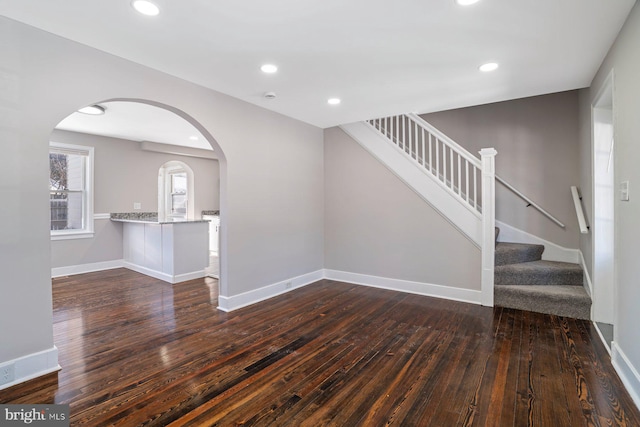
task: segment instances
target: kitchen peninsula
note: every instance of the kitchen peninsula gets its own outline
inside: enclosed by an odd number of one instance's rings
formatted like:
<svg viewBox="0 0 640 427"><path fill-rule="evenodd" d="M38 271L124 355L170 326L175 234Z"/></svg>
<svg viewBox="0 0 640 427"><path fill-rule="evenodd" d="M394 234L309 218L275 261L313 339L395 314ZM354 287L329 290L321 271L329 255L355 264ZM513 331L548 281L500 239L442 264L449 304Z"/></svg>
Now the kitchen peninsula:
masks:
<svg viewBox="0 0 640 427"><path fill-rule="evenodd" d="M205 270L209 262L209 225L207 220L158 221L158 213L150 212L137 212L133 213L112 213L110 217L111 221L123 223L123 255L125 267L170 283L177 283L205 276Z"/></svg>

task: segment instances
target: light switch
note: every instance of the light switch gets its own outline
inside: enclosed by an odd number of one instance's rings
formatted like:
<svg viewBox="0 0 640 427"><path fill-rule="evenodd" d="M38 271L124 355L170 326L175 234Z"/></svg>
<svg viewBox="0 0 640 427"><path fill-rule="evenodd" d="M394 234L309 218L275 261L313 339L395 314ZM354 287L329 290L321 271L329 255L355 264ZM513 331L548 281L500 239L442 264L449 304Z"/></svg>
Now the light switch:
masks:
<svg viewBox="0 0 640 427"><path fill-rule="evenodd" d="M140 210L141 208L141 203L139 202L134 202L133 207L134 210Z"/></svg>
<svg viewBox="0 0 640 427"><path fill-rule="evenodd" d="M629 201L629 181L625 181L620 184L620 197L621 201Z"/></svg>

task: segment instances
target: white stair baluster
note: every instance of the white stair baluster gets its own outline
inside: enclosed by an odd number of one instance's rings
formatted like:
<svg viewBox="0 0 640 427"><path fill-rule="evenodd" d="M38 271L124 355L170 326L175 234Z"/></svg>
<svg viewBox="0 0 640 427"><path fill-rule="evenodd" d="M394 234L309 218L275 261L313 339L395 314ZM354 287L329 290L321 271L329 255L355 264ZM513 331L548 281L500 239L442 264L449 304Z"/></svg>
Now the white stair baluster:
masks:
<svg viewBox="0 0 640 427"><path fill-rule="evenodd" d="M425 143L425 131L422 127L421 130L421 141L422 161L422 166L425 167L426 158Z"/></svg>
<svg viewBox="0 0 640 427"><path fill-rule="evenodd" d="M465 187L466 195L466 201L469 202L470 193L469 184L469 161L467 160L465 160L465 175L466 183Z"/></svg>

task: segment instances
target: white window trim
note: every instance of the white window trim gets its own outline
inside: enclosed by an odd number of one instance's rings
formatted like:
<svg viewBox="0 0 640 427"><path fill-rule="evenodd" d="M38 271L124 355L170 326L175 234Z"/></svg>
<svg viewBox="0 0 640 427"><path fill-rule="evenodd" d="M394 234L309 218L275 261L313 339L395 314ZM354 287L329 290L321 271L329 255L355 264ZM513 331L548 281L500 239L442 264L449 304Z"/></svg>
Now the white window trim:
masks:
<svg viewBox="0 0 640 427"><path fill-rule="evenodd" d="M51 241L60 240L81 239L94 237L94 158L94 147L68 144L50 141L49 147L78 152L87 154L85 177L86 181L85 186L86 197L84 209L84 219L85 227L81 230L50 230L51 237Z"/></svg>
<svg viewBox="0 0 640 427"><path fill-rule="evenodd" d="M171 185L169 175L175 172L186 172L187 176L187 220L191 220L195 219L194 186L194 173L190 166L184 162L173 160L167 162L160 167L158 177L158 210L159 217L162 221L171 219L170 210L171 205L169 201L171 192Z"/></svg>

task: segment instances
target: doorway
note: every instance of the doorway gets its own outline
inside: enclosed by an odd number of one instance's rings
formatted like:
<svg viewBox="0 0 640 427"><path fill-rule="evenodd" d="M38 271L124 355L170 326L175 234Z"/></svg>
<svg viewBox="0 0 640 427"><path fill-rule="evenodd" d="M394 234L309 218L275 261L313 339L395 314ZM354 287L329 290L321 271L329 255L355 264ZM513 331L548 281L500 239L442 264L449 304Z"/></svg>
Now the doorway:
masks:
<svg viewBox="0 0 640 427"><path fill-rule="evenodd" d="M615 148L614 127L613 70L603 84L592 106L593 164L593 231L592 235L593 255L593 318L609 349L614 338L615 312L615 216Z"/></svg>
<svg viewBox="0 0 640 427"><path fill-rule="evenodd" d="M206 130L177 110L141 100L108 100L97 103L100 114L93 115L76 111L60 122L52 133L52 141L89 147L96 152L95 191L90 192L95 208L85 216L93 234L91 238L57 241L51 243L52 275L57 276L121 267L124 262L122 227L110 221L111 214L154 221L170 221L201 220L201 212L220 208L222 187L221 178L224 172L220 167L223 156ZM200 274L205 267L190 266L184 275ZM162 271L162 264L156 263L154 271ZM219 252L224 256L224 244Z"/></svg>

